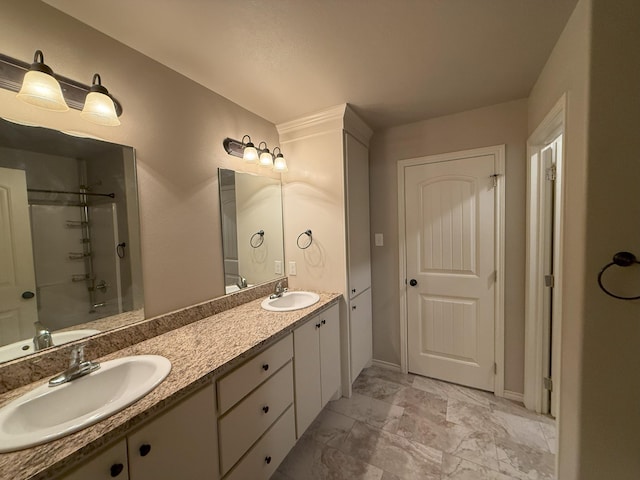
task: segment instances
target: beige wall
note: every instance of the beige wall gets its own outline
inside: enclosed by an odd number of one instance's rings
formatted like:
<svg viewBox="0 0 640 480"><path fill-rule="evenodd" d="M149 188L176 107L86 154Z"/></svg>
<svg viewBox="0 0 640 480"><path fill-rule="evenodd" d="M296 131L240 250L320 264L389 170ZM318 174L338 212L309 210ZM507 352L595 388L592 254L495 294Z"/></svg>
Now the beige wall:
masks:
<svg viewBox="0 0 640 480"><path fill-rule="evenodd" d="M578 465L580 415L580 381L583 326L584 293L581 286L585 277L585 228L586 214L585 201L586 161L589 71L590 15L590 0L580 0L577 6L532 90L529 100L529 133L533 132L563 93L567 93L567 105L565 135L565 199L563 234L563 249L564 257L562 346L561 363L561 383L559 421L559 478L563 480L578 480ZM594 277L589 277L589 281L594 283Z"/></svg>
<svg viewBox="0 0 640 480"><path fill-rule="evenodd" d="M0 42L2 53L30 62L36 49L43 50L46 62L59 74L90 84L94 72L100 73L104 84L123 104L122 126L115 128L93 126L80 119L78 111L51 113L23 104L15 99L15 93L0 89L0 116L23 120L56 129L89 133L109 141L136 147L140 202L143 273L147 316L154 315L221 295L224 291L217 177L217 168L258 171L259 167L246 168L236 157L228 156L222 147L222 140L227 136L239 139L247 132L256 142L265 140L270 147L277 145L278 135L274 125L152 60L37 0L3 0L0 18Z"/></svg>
<svg viewBox="0 0 640 480"><path fill-rule="evenodd" d="M527 131L527 103L524 99L384 130L374 134L370 152L370 178L371 232L384 234L384 247L377 247L371 244L374 341L374 358L396 364L400 363L398 274L399 270L398 233L397 162L403 159L501 144L506 144L506 280L505 303L505 390L523 392L524 344L524 282L526 163L525 151Z"/></svg>
<svg viewBox="0 0 640 480"><path fill-rule="evenodd" d="M586 245L583 260L585 274L578 284L583 293L582 372L563 371L563 378L581 372L580 446L579 471L577 478L588 480L607 478L629 480L640 478L640 303L613 299L599 290L595 281L600 268L610 261L616 251L629 251L640 257L640 204L638 191L640 184L640 2L636 0L593 0L589 106L586 218ZM640 281L637 273L632 279L627 276L626 295L640 295ZM607 278L612 290L616 278L624 278L622 271L615 271Z"/></svg>

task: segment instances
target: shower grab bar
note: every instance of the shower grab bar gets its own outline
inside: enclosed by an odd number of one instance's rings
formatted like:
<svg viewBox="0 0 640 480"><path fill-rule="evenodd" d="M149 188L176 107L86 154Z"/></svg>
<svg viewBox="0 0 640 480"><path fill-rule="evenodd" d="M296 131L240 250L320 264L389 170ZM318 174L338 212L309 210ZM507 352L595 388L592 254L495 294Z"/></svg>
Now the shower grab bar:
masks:
<svg viewBox="0 0 640 480"><path fill-rule="evenodd" d="M83 259L86 257L90 257L91 253L70 252L69 252L68 254L68 258L71 260L78 260Z"/></svg>
<svg viewBox="0 0 640 480"><path fill-rule="evenodd" d="M100 193L87 192L67 191L58 190L36 189L27 189L28 192L43 193L62 194L81 195L96 196L100 196L112 198L116 198L114 193L106 193L108 194Z"/></svg>

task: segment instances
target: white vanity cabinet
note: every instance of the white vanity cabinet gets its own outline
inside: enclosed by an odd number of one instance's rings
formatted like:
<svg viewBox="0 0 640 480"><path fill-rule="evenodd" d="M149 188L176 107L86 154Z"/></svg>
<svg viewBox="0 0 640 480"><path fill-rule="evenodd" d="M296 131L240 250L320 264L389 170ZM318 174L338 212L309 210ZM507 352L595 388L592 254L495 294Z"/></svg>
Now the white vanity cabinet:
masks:
<svg viewBox="0 0 640 480"><path fill-rule="evenodd" d="M294 367L296 403L296 423L297 439L301 436L327 403L340 389L341 382L339 305L334 305L328 309L315 316L307 322L294 330Z"/></svg>
<svg viewBox="0 0 640 480"><path fill-rule="evenodd" d="M293 335L289 334L284 338L216 381L219 407L218 425L220 452L220 472L226 480L268 480L293 446L296 440L295 433L293 373Z"/></svg>
<svg viewBox="0 0 640 480"><path fill-rule="evenodd" d="M60 480L98 480L107 479L128 480L155 480L167 478L186 480L198 480L202 479L215 480L219 478L214 386L209 385L188 397L131 433L126 437L70 472L60 477Z"/></svg>
<svg viewBox="0 0 640 480"><path fill-rule="evenodd" d="M126 438L119 441L67 474L58 478L61 480L109 480L115 479L120 480L129 480L127 448Z"/></svg>

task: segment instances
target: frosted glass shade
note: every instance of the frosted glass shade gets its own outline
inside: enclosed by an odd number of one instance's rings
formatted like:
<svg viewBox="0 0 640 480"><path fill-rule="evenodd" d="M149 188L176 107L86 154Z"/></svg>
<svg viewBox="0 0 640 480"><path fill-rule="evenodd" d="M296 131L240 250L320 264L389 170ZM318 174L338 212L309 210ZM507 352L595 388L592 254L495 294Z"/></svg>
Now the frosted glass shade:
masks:
<svg viewBox="0 0 640 480"><path fill-rule="evenodd" d="M273 158L270 152L267 150L260 154L260 157L259 162L261 166L267 166L265 167L273 166Z"/></svg>
<svg viewBox="0 0 640 480"><path fill-rule="evenodd" d="M243 160L248 163L255 163L258 159L258 154L257 149L252 145L254 144L250 143L248 145L244 147L243 152Z"/></svg>
<svg viewBox="0 0 640 480"><path fill-rule="evenodd" d="M64 99L59 82L52 76L46 73L39 71L31 70L26 73L20 90L16 97L26 103L45 109L55 111L67 111L69 108Z"/></svg>
<svg viewBox="0 0 640 480"><path fill-rule="evenodd" d="M287 172L288 170L287 164L285 158L280 154L278 155L277 155L274 161L274 165L273 170L279 172Z"/></svg>
<svg viewBox="0 0 640 480"><path fill-rule="evenodd" d="M105 126L118 126L121 124L116 113L115 106L112 99L108 96L99 92L88 92L83 109L81 113L81 117L92 123Z"/></svg>

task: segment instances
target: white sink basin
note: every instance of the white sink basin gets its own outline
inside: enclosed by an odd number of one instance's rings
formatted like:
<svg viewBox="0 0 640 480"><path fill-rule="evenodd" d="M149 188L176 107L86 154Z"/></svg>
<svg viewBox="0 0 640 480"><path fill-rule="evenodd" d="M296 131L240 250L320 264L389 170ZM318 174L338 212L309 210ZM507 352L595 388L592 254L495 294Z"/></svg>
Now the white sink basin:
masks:
<svg viewBox="0 0 640 480"><path fill-rule="evenodd" d="M49 387L48 383L40 386L0 408L0 453L13 451L45 443L85 428L125 408L151 391L167 376L171 369L171 362L162 356L152 355L139 355L116 359L102 363L100 369L92 373L56 387Z"/></svg>
<svg viewBox="0 0 640 480"><path fill-rule="evenodd" d="M272 299L268 298L261 303L261 307L266 310L273 311L291 311L308 307L319 301L319 295L313 292L301 291L292 291L290 292L286 292L280 297Z"/></svg>
<svg viewBox="0 0 640 480"><path fill-rule="evenodd" d="M28 355L35 352L33 341L32 339L27 339L0 347L0 362L8 361ZM100 330L90 329L80 329L78 330L64 331L51 333L54 346L60 345L96 334L101 332Z"/></svg>

